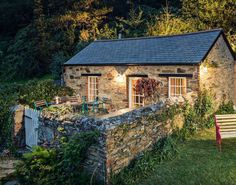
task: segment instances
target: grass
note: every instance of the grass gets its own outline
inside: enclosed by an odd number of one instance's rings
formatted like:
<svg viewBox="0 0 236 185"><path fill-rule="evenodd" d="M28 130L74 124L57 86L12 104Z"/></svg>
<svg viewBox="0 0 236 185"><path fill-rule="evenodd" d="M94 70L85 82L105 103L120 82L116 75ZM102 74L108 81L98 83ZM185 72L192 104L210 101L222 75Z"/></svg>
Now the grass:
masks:
<svg viewBox="0 0 236 185"><path fill-rule="evenodd" d="M217 151L216 146L214 129L209 129L200 132L193 136L183 143L179 143L179 152L175 159L171 160L165 160L160 163L156 163L151 172L143 177L143 171L139 171L135 176L129 176L127 175L124 177L129 178L129 184L152 185L232 185L236 184L236 139L223 139L222 152ZM127 173L132 174L132 169L130 169L131 171ZM127 182L120 183L118 184L127 184ZM130 180L135 177L137 179Z"/></svg>

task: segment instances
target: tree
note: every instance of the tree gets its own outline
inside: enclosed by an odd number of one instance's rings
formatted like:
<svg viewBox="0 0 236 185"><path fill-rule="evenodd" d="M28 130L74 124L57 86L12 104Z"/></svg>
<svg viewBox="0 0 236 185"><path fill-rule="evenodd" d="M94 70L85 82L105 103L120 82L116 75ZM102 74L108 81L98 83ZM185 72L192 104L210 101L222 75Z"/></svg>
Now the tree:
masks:
<svg viewBox="0 0 236 185"><path fill-rule="evenodd" d="M232 29L236 30L236 1L234 0L181 0L183 1L183 5L182 9L183 13L186 17L191 17L199 19L199 21L203 23L209 27L210 28L217 28L221 27L228 31Z"/></svg>
<svg viewBox="0 0 236 185"><path fill-rule="evenodd" d="M68 42L71 46L75 42L77 38L76 39L77 32L79 35L79 39L84 41L95 40L100 33L100 29L104 26L104 24L107 14L111 12L113 10L110 8L102 7L101 2L93 0L85 0L80 2L74 1L72 8L64 13L66 14L58 16L55 23L57 26L57 28L64 32L66 38L68 39Z"/></svg>
<svg viewBox="0 0 236 185"><path fill-rule="evenodd" d="M44 1L42 0L34 0L34 25L36 33L36 37L34 39L36 42L36 46L38 51L37 54L37 58L39 62L39 63L40 70L48 72L48 67L50 62L49 60L50 52L49 41L48 43L49 38L49 34L47 34L47 23L44 12Z"/></svg>
<svg viewBox="0 0 236 185"><path fill-rule="evenodd" d="M163 13L162 13L158 16L156 16L152 23L148 24L147 35L152 36L160 35L164 35L179 34L183 33L196 31L198 29L193 19L185 19L185 20L180 17L173 14L169 11L168 7L167 7L163 9Z"/></svg>
<svg viewBox="0 0 236 185"><path fill-rule="evenodd" d="M5 80L22 79L26 78L35 77L41 73L44 72L40 70L40 65L38 61L37 54L36 44L35 40L32 39L35 33L34 27L32 25L28 25L30 26L24 28L19 31L18 32L8 48L4 57L2 60L1 73L2 73L1 77Z"/></svg>
<svg viewBox="0 0 236 185"><path fill-rule="evenodd" d="M236 41L232 35L236 35L236 1L234 0L182 0L182 4L183 4L182 10L184 18L193 18L200 24L204 25L204 29L223 28L230 39L233 46L236 50Z"/></svg>
<svg viewBox="0 0 236 185"><path fill-rule="evenodd" d="M125 36L130 37L135 37L144 35L146 27L146 24L143 18L143 11L139 8L132 8L129 13L128 16L128 18L127 19L123 18L125 17L117 18L119 22L118 25L118 26L120 30L118 31L125 33Z"/></svg>
<svg viewBox="0 0 236 185"><path fill-rule="evenodd" d="M26 26L32 22L33 7L33 3L32 0L23 0L25 1L19 0L1 0L0 3L0 36L9 36L14 37L14 36L18 30Z"/></svg>

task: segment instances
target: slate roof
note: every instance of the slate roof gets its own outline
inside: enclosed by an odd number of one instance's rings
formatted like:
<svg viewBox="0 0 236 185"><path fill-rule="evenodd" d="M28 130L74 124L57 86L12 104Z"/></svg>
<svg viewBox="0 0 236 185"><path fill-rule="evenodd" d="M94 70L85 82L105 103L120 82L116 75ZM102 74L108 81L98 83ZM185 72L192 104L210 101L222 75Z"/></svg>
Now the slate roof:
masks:
<svg viewBox="0 0 236 185"><path fill-rule="evenodd" d="M206 56L218 38L218 37L224 32L220 29L206 31L190 33L186 34L167 36L152 37L130 38L125 39L105 40L95 41L93 42L65 63L65 65L183 65L191 65L200 63Z"/></svg>

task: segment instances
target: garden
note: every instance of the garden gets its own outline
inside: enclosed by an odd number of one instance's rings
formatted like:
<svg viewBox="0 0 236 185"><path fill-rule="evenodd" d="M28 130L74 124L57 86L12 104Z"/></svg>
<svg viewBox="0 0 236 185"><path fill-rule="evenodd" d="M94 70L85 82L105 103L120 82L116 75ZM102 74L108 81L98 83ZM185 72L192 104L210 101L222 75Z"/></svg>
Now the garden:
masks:
<svg viewBox="0 0 236 185"><path fill-rule="evenodd" d="M212 98L207 92L202 92L196 101L194 107L187 103L183 105L171 105L166 107L162 113L162 121L173 118L176 113L182 113L185 119L184 127L180 130L175 130L173 134L160 140L153 146L152 150L144 152L132 161L130 165L117 174L114 174L111 179L111 184L123 185L142 184L224 184L224 182L229 182L234 185L235 157L235 151L234 147L236 139L228 139L223 141L223 151L219 152L216 147L214 129L214 120L212 115L216 113L234 113L232 102L223 103L215 113ZM95 131L93 132L87 132L73 136L73 138L59 141L61 143L59 148L53 148L38 147L34 148L32 152L27 153L20 157L21 162L16 166L16 172L11 176L5 179L5 183L9 179L15 179L22 184L72 184L100 184L96 180L93 175L87 174L83 167L83 162L86 158L86 152L90 146L96 144L96 138L99 137L99 133Z"/></svg>

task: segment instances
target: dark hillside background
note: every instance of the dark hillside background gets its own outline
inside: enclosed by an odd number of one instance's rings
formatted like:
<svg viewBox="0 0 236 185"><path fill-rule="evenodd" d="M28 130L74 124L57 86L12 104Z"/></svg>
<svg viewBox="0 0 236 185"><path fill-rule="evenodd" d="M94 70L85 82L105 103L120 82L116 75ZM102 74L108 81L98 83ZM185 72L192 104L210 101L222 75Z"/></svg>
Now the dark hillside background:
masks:
<svg viewBox="0 0 236 185"><path fill-rule="evenodd" d="M55 79L60 78L61 69L61 65L73 55L82 49L91 42L96 39L108 39L117 38L118 33L122 33L122 37L131 37L174 34L217 28L223 28L234 50L236 49L236 0L159 0L118 0L41 0L0 0L0 81L12 81L22 79L27 79L42 76L46 74L52 74Z"/></svg>

